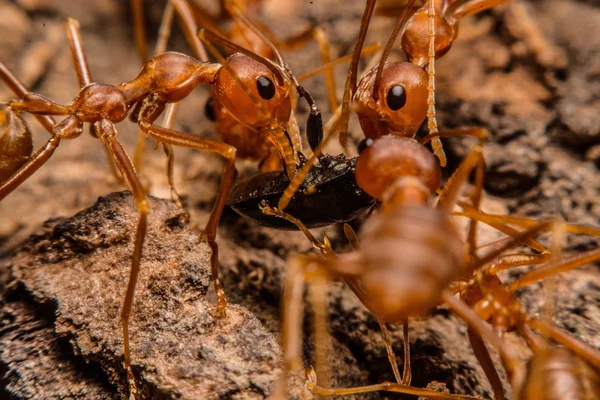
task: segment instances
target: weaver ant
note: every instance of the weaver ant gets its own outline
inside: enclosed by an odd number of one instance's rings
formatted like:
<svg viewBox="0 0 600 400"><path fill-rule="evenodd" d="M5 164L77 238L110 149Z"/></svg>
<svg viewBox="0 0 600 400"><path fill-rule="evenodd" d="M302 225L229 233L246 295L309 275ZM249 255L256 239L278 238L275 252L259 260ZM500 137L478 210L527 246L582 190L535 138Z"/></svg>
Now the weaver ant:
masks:
<svg viewBox="0 0 600 400"><path fill-rule="evenodd" d="M597 235L599 229L562 224L557 222L543 224L553 230L553 249L551 254L544 254L551 262L526 273L506 288L494 274L500 270L537 262L544 257L534 257L514 254L502 257L485 271L486 275L476 274L479 285L474 291L472 287L461 293L467 302L474 303L476 311L484 318L489 319L499 332L515 329L519 332L533 352L533 357L528 361L526 373L513 381L513 400L522 400L536 399L549 400L569 398L586 399L597 398L600 394L600 352L592 347L561 330L551 323L552 311L552 302L550 298L550 291L546 289L546 300L543 311L545 317L529 317L524 312L511 291L558 273L573 269L600 258L598 249L574 256L560 258L560 244L564 231ZM549 337L566 348L559 348L549 345L541 338L532 332L532 328L540 332L542 337ZM487 358L488 368L495 369L484 346L481 350ZM525 219L516 219L520 222L533 223ZM498 378L497 385L501 385ZM473 282L468 282L467 287Z"/></svg>
<svg viewBox="0 0 600 400"><path fill-rule="evenodd" d="M223 104L214 94L206 108L208 119L214 119L216 129L224 142L236 147L238 158L263 159L260 166L263 172L236 184L233 188L227 202L236 212L266 226L284 229L295 229L294 225L280 219L270 217L260 212L259 205L263 200L274 201L281 196L294 174L290 163L286 163L286 171L280 171L280 156L282 150L278 143L262 135L257 135L254 129L233 116L229 109L241 105ZM317 227L352 220L374 204L375 200L356 187L353 175L355 159L324 155L319 157L320 167L311 171L310 176L290 205L289 211L302 217L308 226ZM233 32L232 40L237 40L263 52L266 58L272 58L284 69L289 72L289 68L284 63L282 57L274 43L249 20L234 3L227 1L223 5L237 23L238 29ZM169 25L167 15L175 9L180 17L188 42L198 41L191 33L197 28L188 2L181 0L169 0L160 31L168 31ZM321 142L322 130L320 113L310 95L294 80L301 95L308 100L311 109L307 127L307 140L313 150ZM293 113L291 113L285 132L299 161L304 161L298 127ZM323 61L329 61L329 54L323 34L317 27L308 31L320 38ZM241 49L238 44L219 38L220 43L237 50ZM298 44L308 38L306 32L290 42ZM245 82L240 82L236 90L243 91ZM173 196L177 201L178 197L171 184ZM194 49L199 48L199 44L191 44ZM166 41L165 34L158 43ZM156 46L164 51L165 46ZM197 51L198 58L204 56ZM323 68L330 72L331 68Z"/></svg>
<svg viewBox="0 0 600 400"><path fill-rule="evenodd" d="M373 117L360 122L366 132L378 132L364 142L357 162L356 177L359 187L382 202L382 213L371 218L363 227L363 250L336 257L325 243L319 243L307 230L302 229L325 257L301 256L293 259L287 291L292 298L284 296L284 347L286 368L290 369L299 362L298 344L301 294L302 283L306 276L321 276L344 279L367 308L377 316L386 338L384 321L405 321L411 315L421 314L439 304L442 299L470 323L471 327L489 338L489 331L479 326L484 322L465 309L466 305L447 293L452 281L466 277L490 260L472 260L475 247L475 220L472 221L468 240L469 254L462 255L462 244L454 249L441 238L457 236L443 224L451 224L448 219L460 188L472 170L476 170L478 193L482 188L483 166L481 146L476 147L463 162L440 195L436 210L426 205L439 184L439 167L431 154L413 140L399 136L388 135L382 123ZM411 117L417 113L419 102L408 103L407 99L426 99L426 89L420 92L407 85L390 85L384 82L378 96L392 102L398 97L395 86L400 86L405 97L398 108L398 118L410 127ZM347 394L393 388L401 392L403 387L386 383L372 387L338 390L313 386L316 394ZM411 381L407 356L404 376L400 376L390 344L385 342L397 382L406 385ZM363 80L355 98L362 96L373 103L371 99L375 69ZM441 264L448 267L425 273L427 264L411 264L410 253L421 259L429 257L432 264ZM529 235L535 235L536 229L516 234L508 246L489 257L494 258L510 247L518 244ZM469 134L485 140L485 130L442 131L441 135L453 136ZM279 210L264 206L265 212L296 223L301 222L282 212L281 201ZM424 292L416 282L415 276L420 276L419 285L424 280L430 282L429 290ZM433 248L428 249L426 243L437 243L441 248L437 259ZM474 194L472 202L478 206L480 195ZM495 343L502 352L508 352L495 338ZM351 84L347 83L345 98L349 98ZM407 275L398 278L399 271L404 267ZM507 365L510 373L516 368L513 362ZM400 245L406 245L406 252L398 251ZM364 33L361 28L358 50ZM412 223L409 217L423 219ZM410 229L422 230L416 234ZM420 113L426 114L423 105ZM475 344L476 355L481 359ZM352 69L347 80L351 81ZM371 147L364 148L370 141ZM427 233L431 236L418 236ZM367 13L372 4L367 6Z"/></svg>
<svg viewBox="0 0 600 400"><path fill-rule="evenodd" d="M163 53L148 61L138 76L132 80L115 86L93 83L85 55L77 21L70 18L67 23L68 38L81 89L71 104L63 106L39 94L29 92L5 66L0 63L0 76L19 98L8 103L8 109L3 112L10 134L21 139L1 148L3 159L6 154L11 162L2 166L2 182L0 186L0 200L7 196L46 162L63 140L73 139L81 135L84 123L90 123L92 135L102 141L116 166L135 197L139 212L130 277L121 314L124 344L124 360L130 392L134 397L137 392L130 356L128 326L145 235L149 205L145 191L127 154L117 139L115 123L121 122L129 115L145 134L161 143L214 152L224 157L226 162L219 191L203 234L211 249L211 266L213 279L218 298L217 313L223 315L227 302L218 277L218 248L215 240L218 222L235 177L236 150L233 146L210 139L198 137L154 124L167 105L181 101L197 86L207 83L216 88L215 95L221 103L227 105L240 121L253 128L258 134L268 136L277 146L286 167L286 173L292 176L296 173L298 155L286 132L292 105L291 93L296 84L286 68L236 46L238 51L220 64L203 62L179 53ZM29 128L16 116L20 111L36 115L51 136L46 145L29 157L31 146ZM218 43L229 44L220 37L209 32L199 33ZM58 124L50 116L66 116ZM312 100L307 92L299 88L300 94ZM257 86L257 80L266 81L266 85ZM315 111L312 118L318 118L319 114Z"/></svg>
<svg viewBox="0 0 600 400"><path fill-rule="evenodd" d="M263 25L256 20L250 20L245 14L248 10L248 4L242 4L238 1L226 0L220 2L220 14L218 18L213 18L196 2L185 0L168 0L161 25L159 42L166 42L174 8L178 15L186 37L197 57L205 61L207 57L195 35L199 25L214 32L220 32L218 21L223 19L227 16L235 22L234 28L220 36L227 37L230 42L248 49L254 53L284 66L284 62L278 49L293 50L303 45L309 40L314 39L318 41L323 63L325 64L331 61L329 46L324 32L318 27L312 27L291 38L279 40ZM249 126L238 120L226 105L220 103L213 92L206 103L205 112L206 117L214 122L215 129L221 140L235 147L240 158L260 161L260 167L263 172L281 169L279 150L263 136L257 135ZM131 0L134 17L134 27L136 46L141 59L145 61L147 50L141 0ZM294 114L291 113L287 132L294 144L295 149L300 148L301 139ZM140 169L145 137L141 137L138 143L134 160L135 167ZM326 82L329 92L333 93L335 89L333 70L326 70ZM337 107L334 94L329 96L332 108ZM292 97L292 108L295 108L295 98Z"/></svg>

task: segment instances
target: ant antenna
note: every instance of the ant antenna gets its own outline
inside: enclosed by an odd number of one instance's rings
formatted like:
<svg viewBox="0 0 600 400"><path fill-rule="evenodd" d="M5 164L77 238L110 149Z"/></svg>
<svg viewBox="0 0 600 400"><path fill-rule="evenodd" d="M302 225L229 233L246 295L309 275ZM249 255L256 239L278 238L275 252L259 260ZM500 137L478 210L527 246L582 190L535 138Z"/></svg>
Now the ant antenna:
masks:
<svg viewBox="0 0 600 400"><path fill-rule="evenodd" d="M339 134L339 141L343 148L346 149L347 145L348 123L350 111L350 104L351 98L357 87L357 83L358 65L362 48L374 9L376 0L368 0L361 21L361 25L357 41L353 51L352 59L345 86L341 110L341 122Z"/></svg>
<svg viewBox="0 0 600 400"><path fill-rule="evenodd" d="M226 8L234 17L245 25L251 30L272 50L275 55L280 66L284 66L284 61L281 54L277 48L269 38L254 24L243 14L235 2L230 1L226 0Z"/></svg>
<svg viewBox="0 0 600 400"><path fill-rule="evenodd" d="M372 96L374 100L378 100L378 89L380 84L384 66L385 62L391 51L395 41L399 33L403 31L408 20L411 15L410 9L411 10L416 0L409 0L406 5L401 16L398 21L390 37L382 54L378 67L374 83Z"/></svg>
<svg viewBox="0 0 600 400"><path fill-rule="evenodd" d="M434 0L429 0L428 14L429 24L428 22L429 42L429 59L427 73L428 71L428 101L427 99L428 109L427 114L429 135L433 136L431 142L432 148L434 153L438 158L442 167L445 167L447 163L446 155L445 155L439 135L436 135L438 131L435 108L435 69L434 65L435 61L435 9Z"/></svg>
<svg viewBox="0 0 600 400"><path fill-rule="evenodd" d="M203 28L198 31L198 37L220 44L242 54L252 58L268 67L276 76L280 85L284 85L284 79L281 67L272 61L234 43L214 32Z"/></svg>

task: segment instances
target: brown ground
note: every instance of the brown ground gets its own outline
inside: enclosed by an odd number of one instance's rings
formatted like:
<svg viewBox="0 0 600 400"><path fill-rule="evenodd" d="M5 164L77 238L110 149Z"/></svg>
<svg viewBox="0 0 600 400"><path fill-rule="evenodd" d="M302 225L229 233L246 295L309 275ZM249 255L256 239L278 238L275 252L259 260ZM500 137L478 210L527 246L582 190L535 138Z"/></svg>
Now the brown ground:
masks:
<svg viewBox="0 0 600 400"><path fill-rule="evenodd" d="M125 390L118 314L127 273L134 220L133 203L127 195L109 193L122 190L109 173L101 145L87 134L62 145L49 163L0 204L0 266L4 283L0 329L0 395L9 398L118 398ZM520 1L463 22L459 40L450 53L436 64L440 127L486 126L493 135L485 150L487 165L486 178L487 208L539 218L561 218L573 223L600 224L600 28L600 10L594 2L553 0L524 2ZM311 249L301 234L264 229L227 211L220 226L221 271L229 300L234 303L228 321L213 320L210 303L205 299L208 277L205 246L196 244L191 228L197 232L206 224L223 165L217 156L177 148L176 183L192 216L191 227L177 221L177 210L167 201L154 200L132 327L134 365L145 394L170 398L265 398L276 372L279 292L287 254ZM126 1L65 2L56 0L0 1L0 57L31 89L68 104L78 90L62 23L67 15L79 19L94 81L113 84L133 78L140 68L132 43L131 20ZM468 346L463 325L443 309L410 324L414 386L426 386L431 380L445 383L451 392L489 396L489 387ZM335 340L334 375L339 385L357 385L393 379L377 323L344 286L336 282L331 289L332 332ZM264 21L283 37L316 22L328 33L337 56L350 52L362 11L361 2L299 1L294 13L271 1L264 11ZM588 342L600 348L600 286L597 265L561 275L556 308L556 323ZM207 91L200 88L182 104L177 128L200 135L214 135L203 114ZM169 198L164 172L164 155L149 144L143 174L152 185L151 193L158 198ZM315 45L283 56L299 75L317 66ZM453 169L473 144L470 140L445 142ZM384 41L393 20L375 19L367 42ZM119 124L120 138L132 155L137 129L127 122ZM582 251L598 245L598 240L581 237L568 239L567 251ZM326 110L324 83L317 78L306 85ZM532 313L539 309L538 287L531 288L523 296ZM392 328L396 353L402 355L401 326ZM40 147L48 137L33 121L35 145ZM345 246L335 228L327 229L340 251ZM161 7L153 7L147 16L157 21ZM4 86L0 87L0 102L12 97ZM237 168L247 174L255 166L241 162ZM105 196L89 211L69 217L95 204L99 196ZM187 51L177 35L175 48ZM378 393L371 398L397 398ZM340 67L338 87L344 78ZM355 139L361 139L354 124Z"/></svg>

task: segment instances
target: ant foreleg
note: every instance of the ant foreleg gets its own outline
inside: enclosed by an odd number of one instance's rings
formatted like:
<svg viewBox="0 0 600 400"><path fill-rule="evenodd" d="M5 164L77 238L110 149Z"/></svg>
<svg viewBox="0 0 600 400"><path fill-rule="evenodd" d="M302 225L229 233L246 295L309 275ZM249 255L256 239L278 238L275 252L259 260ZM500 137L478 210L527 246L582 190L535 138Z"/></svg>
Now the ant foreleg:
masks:
<svg viewBox="0 0 600 400"><path fill-rule="evenodd" d="M0 79L5 82L17 97L21 98L30 92L28 90L19 79L15 77L13 73L0 61ZM56 123L52 117L45 115L34 115L35 117L50 134L53 134L53 128Z"/></svg>
<svg viewBox="0 0 600 400"><path fill-rule="evenodd" d="M226 160L226 165L224 170L220 188L208 221L202 236L207 239L208 244L211 249L211 267L212 277L218 298L217 311L217 316L224 316L227 304L225 293L218 278L218 247L216 241L215 242L218 223L228 196L235 178L235 169L236 149L233 147L224 143L206 138L199 137L187 134L174 130L160 127L152 124L147 120L142 117L139 123L139 125L143 132L158 141L167 144L214 152L223 156ZM143 117L143 110L141 114Z"/></svg>
<svg viewBox="0 0 600 400"><path fill-rule="evenodd" d="M114 161L122 175L129 185L136 202L139 214L138 224L136 230L132 263L130 273L129 280L121 314L124 344L124 365L127 372L127 377L130 395L136 398L138 392L134 374L131 365L131 358L129 338L129 321L139 272L143 246L145 240L147 224L147 216L150 205L142 185L127 154L121 145L116 139L116 130L113 123L105 119L92 124L96 134L103 142L110 152Z"/></svg>
<svg viewBox="0 0 600 400"><path fill-rule="evenodd" d="M189 214L183 205L181 198L175 187L173 173L174 175L174 153L171 145L166 143L162 143L163 149L167 157L167 162L166 166L168 183L170 190L172 200L176 203L178 207L183 214L185 221L189 221L190 218ZM166 109L164 119L164 127L168 129L172 128L174 116L178 107L179 103L170 103Z"/></svg>
<svg viewBox="0 0 600 400"><path fill-rule="evenodd" d="M396 357L392 347L391 338L388 330L383 320L377 319L381 330L388 359L392 368L395 379L398 384L408 385L404 383L404 378L407 372L406 368L403 372L404 376L402 378L398 369ZM410 372L408 375L410 376ZM405 351L406 354L406 348Z"/></svg>
<svg viewBox="0 0 600 400"><path fill-rule="evenodd" d="M467 330L468 339L476 357L484 372L491 386L494 393L494 400L503 400L505 399L503 386L497 370L493 362L482 338L469 327Z"/></svg>
<svg viewBox="0 0 600 400"><path fill-rule="evenodd" d="M305 271L308 265L317 261L314 257L298 255L291 255L288 259L284 284L282 293L281 320L282 331L281 344L283 356L283 362L281 374L275 386L272 400L282 400L287 398L287 388L288 372L302 368L302 327L303 305L302 301L305 279Z"/></svg>
<svg viewBox="0 0 600 400"><path fill-rule="evenodd" d="M446 394L425 389L388 382L384 382L372 385L348 388L328 388L317 385L309 381L307 385L314 394L324 396L336 396L383 391L408 394L416 396L420 396L431 399L443 399L466 400L478 400L478 398L474 396Z"/></svg>

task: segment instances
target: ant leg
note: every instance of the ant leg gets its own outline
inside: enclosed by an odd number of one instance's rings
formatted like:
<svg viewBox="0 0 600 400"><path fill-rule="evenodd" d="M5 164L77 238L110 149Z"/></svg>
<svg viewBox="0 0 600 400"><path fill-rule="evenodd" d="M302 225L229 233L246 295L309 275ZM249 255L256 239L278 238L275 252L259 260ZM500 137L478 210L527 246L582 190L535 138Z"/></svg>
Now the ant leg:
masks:
<svg viewBox="0 0 600 400"><path fill-rule="evenodd" d="M312 262L318 262L311 257L299 255L293 255L288 258L285 280L282 295L282 304L281 308L282 318L282 334L281 343L283 355L282 371L274 389L273 399L278 400L283 400L287 398L287 381L289 372L302 368L302 326L303 308L302 301L305 278L304 274L307 266Z"/></svg>
<svg viewBox="0 0 600 400"><path fill-rule="evenodd" d="M189 221L190 217L181 200L181 198L175 187L173 175L174 171L174 153L171 145L166 143L162 143L164 151L167 157L167 176L172 200L175 202L183 214L185 221ZM180 103L169 103L166 108L163 122L163 126L168 129L172 129L175 114Z"/></svg>
<svg viewBox="0 0 600 400"><path fill-rule="evenodd" d="M139 58L144 64L148 59L148 49L146 39L146 33L144 17L142 0L131 0L131 9L133 17L134 29L134 39Z"/></svg>
<svg viewBox="0 0 600 400"><path fill-rule="evenodd" d="M476 209L470 205L459 201L458 203L463 210L463 212L453 213L453 215L465 216L471 219L475 219L486 224L503 233L512 237L519 235L519 231L511 227L506 225L503 216L496 216L500 218L493 217ZM523 243L523 244L540 253L546 253L548 250L538 242L528 237ZM539 222L531 220L535 222L526 228L531 228L539 225Z"/></svg>
<svg viewBox="0 0 600 400"><path fill-rule="evenodd" d="M166 50L168 41L170 36L174 11L173 3L171 1L167 1L163 14L160 27L158 37L153 54L156 56L165 52ZM137 141L133 158L133 163L135 168L139 175L141 175L146 144L146 135L140 131L138 133L138 141ZM148 190L151 183L145 179L146 183L145 187ZM146 60L142 60L143 64Z"/></svg>
<svg viewBox="0 0 600 400"><path fill-rule="evenodd" d="M398 384L404 384L403 379L405 377L401 377L398 369L396 357L392 347L391 338L388 330L385 324L385 322L378 318L378 322L381 329L388 358L392 368L395 379ZM406 374L406 369L403 373Z"/></svg>
<svg viewBox="0 0 600 400"><path fill-rule="evenodd" d="M212 211L204 231L202 237L206 239L211 250L211 267L212 277L217 295L218 299L217 310L217 316L224 316L227 304L225 293L218 278L218 246L215 240L217 231L218 222L222 213L227 197L234 182L235 176L235 169L236 149L233 147L224 143L206 138L199 137L183 133L178 131L157 126L152 124L146 120L143 119L138 123L143 132L158 141L167 144L192 148L198 150L205 150L217 153L223 156L226 160L226 165L224 170L220 188Z"/></svg>
<svg viewBox="0 0 600 400"><path fill-rule="evenodd" d="M430 399L443 399L466 400L478 400L478 398L474 396L446 394L425 389L408 386L390 382L384 382L372 385L349 388L328 388L317 385L313 382L310 381L306 384L313 394L324 396L338 396L382 391L409 394L416 396L421 396Z"/></svg>
<svg viewBox="0 0 600 400"><path fill-rule="evenodd" d="M79 84L81 88L88 85L92 82L92 79L85 53L83 46L83 42L80 33L80 26L78 21L72 18L68 18L66 25L70 49L73 59Z"/></svg>
<svg viewBox="0 0 600 400"><path fill-rule="evenodd" d="M194 15L187 0L170 0L175 8L185 36L188 43L191 46L194 53L199 60L206 62L208 61L208 55L197 35L198 29L199 29L194 18Z"/></svg>
<svg viewBox="0 0 600 400"><path fill-rule="evenodd" d="M473 329L469 328L467 330L468 338L475 355L479 362L487 378L491 385L494 395L494 400L503 400L505 399L503 386L497 370L482 339Z"/></svg>
<svg viewBox="0 0 600 400"><path fill-rule="evenodd" d="M180 210L183 214L183 217L186 222L189 222L190 216L183 204L181 198L174 185L174 180L173 176L174 168L174 153L171 145L163 143L163 148L165 153L167 157L167 175L172 201L174 201Z"/></svg>
<svg viewBox="0 0 600 400"><path fill-rule="evenodd" d="M470 329L472 329L476 335L486 339L498 352L503 362L505 368L512 382L520 382L523 377L524 371L515 351L510 347L493 331L491 327L478 316L475 311L448 290L442 291L442 297L446 305L458 316L466 322Z"/></svg>
<svg viewBox="0 0 600 400"><path fill-rule="evenodd" d="M79 85L82 88L88 85L92 82L91 74L83 46L83 41L80 32L80 26L78 21L72 18L68 18L66 25L68 40L71 53L75 67ZM114 163L112 156L107 148L104 147L106 157L109 168L117 183L125 187L125 181L123 176L119 172Z"/></svg>
<svg viewBox="0 0 600 400"><path fill-rule="evenodd" d="M548 264L527 272L514 282L509 285L509 290L514 291L528 285L566 271L572 270L600 259L600 247L580 254L569 256Z"/></svg>
<svg viewBox="0 0 600 400"><path fill-rule="evenodd" d="M476 14L484 11L491 8L508 2L512 0L468 0L457 2L449 6L446 15L459 19L466 16Z"/></svg>
<svg viewBox="0 0 600 400"><path fill-rule="evenodd" d="M412 378L410 352L409 327L409 323L407 319L403 321L403 358L404 356L403 365L403 369L402 384L408 386L410 385Z"/></svg>
<svg viewBox="0 0 600 400"><path fill-rule="evenodd" d="M127 377L130 395L136 398L138 392L131 364L131 358L129 338L129 323L136 285L139 272L143 246L145 240L147 224L147 216L150 206L142 185L127 154L121 145L116 139L116 130L113 123L107 120L102 120L93 124L93 127L95 132L109 150L115 162L121 173L130 186L132 193L136 201L136 205L139 213L138 225L136 230L132 263L130 273L129 280L121 314L122 327L123 331L124 357L124 365L127 372Z"/></svg>
<svg viewBox="0 0 600 400"><path fill-rule="evenodd" d="M476 212L470 218L478 218L483 222L493 227L492 223L497 222L524 228L529 228L537 225L540 222L533 219L524 217L519 217L504 215L487 214L480 211L475 210ZM565 232L575 234L592 236L596 236L600 237L600 228L586 225L569 224L564 224ZM464 203L459 201L458 204L464 209ZM466 215L459 213L453 213L456 215ZM469 209L469 204L465 206Z"/></svg>
<svg viewBox="0 0 600 400"><path fill-rule="evenodd" d="M497 275L501 271L507 270L513 268L522 266L542 264L550 260L551 255L550 253L536 254L522 254L510 254L499 257L498 261L494 262L486 271L489 275Z"/></svg>
<svg viewBox="0 0 600 400"><path fill-rule="evenodd" d="M29 91L17 77L0 61L0 80L4 81L18 98L23 98L30 93ZM53 136L53 129L56 123L52 117L44 115L33 115L45 129Z"/></svg>
<svg viewBox="0 0 600 400"><path fill-rule="evenodd" d="M320 384L329 385L331 376L329 365L329 357L331 352L330 347L330 336L328 328L328 291L326 279L322 276L317 276L312 281L309 288L310 302L312 306L314 322L313 321L314 331L314 358L317 380Z"/></svg>
<svg viewBox="0 0 600 400"><path fill-rule="evenodd" d="M437 208L450 213L456 203L460 193L468 179L469 176L473 170L478 167L478 165L484 163L481 143L473 148L449 179L440 193L437 204Z"/></svg>
<svg viewBox="0 0 600 400"><path fill-rule="evenodd" d="M322 255L333 254L333 251L327 238L324 242L321 242L317 239L313 235L304 224L303 222L289 214L275 207L271 207L267 201L263 201L259 206L262 212L267 215L275 216L279 218L284 219L295 225L307 238L311 243L315 249L319 251Z"/></svg>

